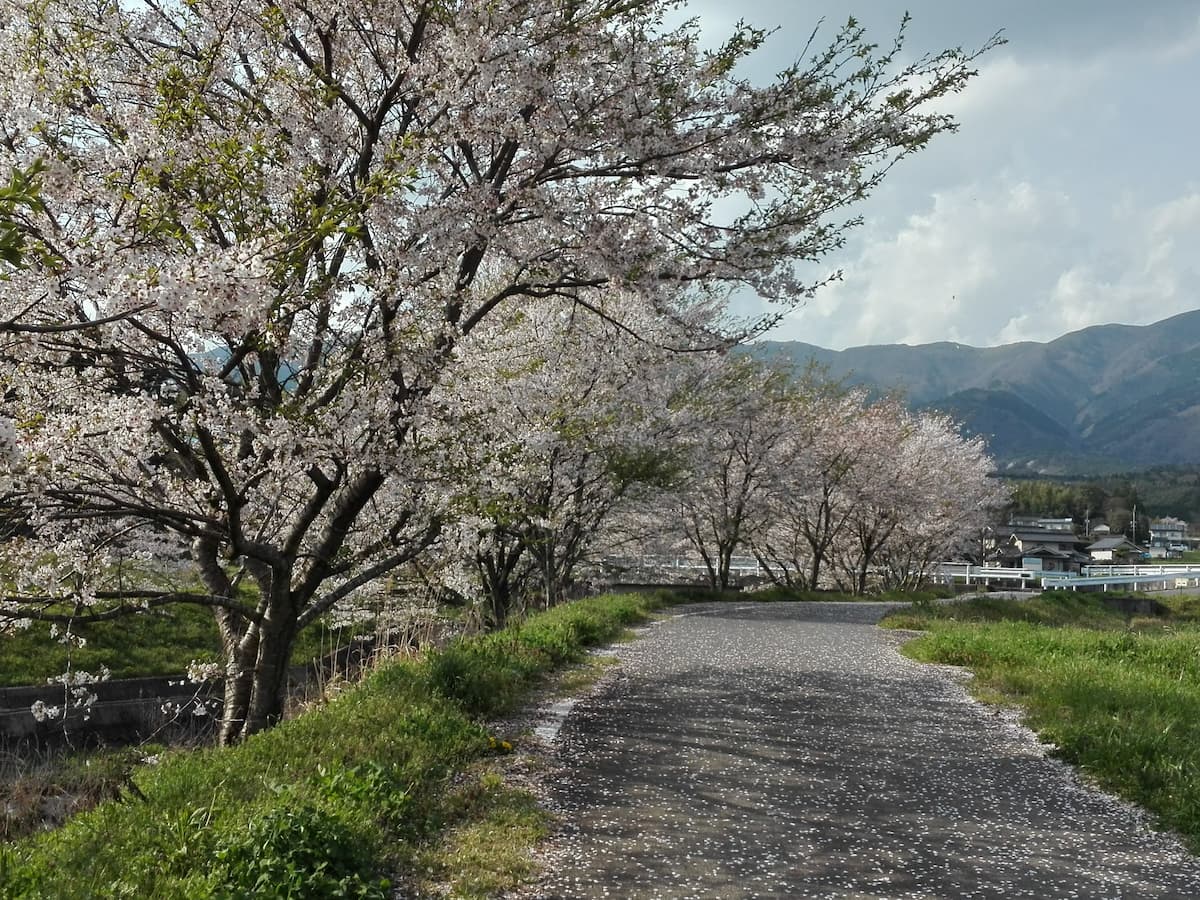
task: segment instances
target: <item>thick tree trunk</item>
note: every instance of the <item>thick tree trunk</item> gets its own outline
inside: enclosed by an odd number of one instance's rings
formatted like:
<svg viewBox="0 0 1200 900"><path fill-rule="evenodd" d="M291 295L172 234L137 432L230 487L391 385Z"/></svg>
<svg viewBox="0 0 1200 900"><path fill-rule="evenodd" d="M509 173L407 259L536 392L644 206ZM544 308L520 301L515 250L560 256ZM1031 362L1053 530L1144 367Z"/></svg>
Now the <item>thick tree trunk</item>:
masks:
<svg viewBox="0 0 1200 900"><path fill-rule="evenodd" d="M259 627L225 606L213 606L213 612L221 639L225 665L222 712L218 732L218 742L223 745L235 743L243 733L253 686L253 663L258 654ZM210 593L215 597L232 598L235 588L218 561L219 546L216 541L200 539L194 546L194 554L202 579Z"/></svg>
<svg viewBox="0 0 1200 900"><path fill-rule="evenodd" d="M258 630L257 651L254 657L244 721L237 740L243 740L250 735L276 725L283 716L289 661L297 630L296 616L288 578L277 572L259 582L263 592L269 598L261 625Z"/></svg>
<svg viewBox="0 0 1200 900"><path fill-rule="evenodd" d="M238 739L244 739L257 732L272 727L282 719L286 697L288 666L295 633L289 628L269 636L265 630L259 646L259 655L253 673L250 696L245 721Z"/></svg>
<svg viewBox="0 0 1200 900"><path fill-rule="evenodd" d="M226 612L218 611L226 653L226 672L219 740L222 745L232 745L279 722L282 717L286 695L288 668L297 630L287 579L265 574L256 579L268 602L262 606L262 621L238 626L236 617ZM273 584L283 585L278 590Z"/></svg>
<svg viewBox="0 0 1200 900"><path fill-rule="evenodd" d="M855 594L859 596L864 596L867 591L869 571L868 559L864 556L856 574L855 590Z"/></svg>
<svg viewBox="0 0 1200 900"><path fill-rule="evenodd" d="M814 543L808 576L808 580L813 590L817 590L819 584L822 561L822 553Z"/></svg>
<svg viewBox="0 0 1200 900"><path fill-rule="evenodd" d="M521 591L526 578L517 571L525 549L520 543L510 547L498 541L487 554L480 554L475 558L487 604L488 626L495 629L503 628Z"/></svg>
<svg viewBox="0 0 1200 900"><path fill-rule="evenodd" d="M529 548L537 563L541 582L540 591L542 608L549 609L563 601L571 567L569 556L560 555L556 536L553 532L542 531L536 537Z"/></svg>
<svg viewBox="0 0 1200 900"><path fill-rule="evenodd" d="M223 745L233 744L239 739L244 727L252 689L253 662L258 650L258 636L257 627L253 627L245 632L233 648L226 648L226 669L222 715L219 731L219 742Z"/></svg>
<svg viewBox="0 0 1200 900"><path fill-rule="evenodd" d="M507 622L511 603L507 591L494 590L489 593L489 627L494 630L500 630L504 628Z"/></svg>

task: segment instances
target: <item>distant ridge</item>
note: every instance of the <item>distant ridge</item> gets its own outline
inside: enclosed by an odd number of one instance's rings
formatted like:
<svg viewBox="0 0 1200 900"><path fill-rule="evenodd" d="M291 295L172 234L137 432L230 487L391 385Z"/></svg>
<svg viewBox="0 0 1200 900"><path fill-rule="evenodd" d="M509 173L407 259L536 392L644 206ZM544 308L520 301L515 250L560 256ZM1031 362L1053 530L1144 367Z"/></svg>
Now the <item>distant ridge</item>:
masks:
<svg viewBox="0 0 1200 900"><path fill-rule="evenodd" d="M1062 474L1200 463L1200 309L1145 326L1103 325L1082 329L1046 343L1022 342L987 349L945 342L922 345L876 345L833 351L800 342L761 341L747 348L757 358L790 362L802 366L811 360L828 369L831 376L881 392L901 391L913 407L941 409L962 423L965 432L984 436L995 459L1007 470Z"/></svg>

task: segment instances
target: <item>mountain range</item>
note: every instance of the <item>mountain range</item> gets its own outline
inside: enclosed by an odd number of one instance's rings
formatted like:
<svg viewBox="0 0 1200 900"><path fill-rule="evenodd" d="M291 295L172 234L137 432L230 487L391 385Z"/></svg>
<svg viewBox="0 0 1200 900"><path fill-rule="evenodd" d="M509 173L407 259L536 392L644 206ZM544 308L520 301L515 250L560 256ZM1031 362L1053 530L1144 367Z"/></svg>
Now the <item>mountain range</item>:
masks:
<svg viewBox="0 0 1200 900"><path fill-rule="evenodd" d="M948 342L919 345L876 345L833 351L800 342L760 341L749 349L758 358L803 366L812 361L849 385L862 385L877 393L900 392L913 408L943 410L959 422L966 434L983 436L1002 471L1018 474L1088 474L1200 463L1200 309L1145 326L1103 325L1082 329L1046 343L1023 342L982 349Z"/></svg>

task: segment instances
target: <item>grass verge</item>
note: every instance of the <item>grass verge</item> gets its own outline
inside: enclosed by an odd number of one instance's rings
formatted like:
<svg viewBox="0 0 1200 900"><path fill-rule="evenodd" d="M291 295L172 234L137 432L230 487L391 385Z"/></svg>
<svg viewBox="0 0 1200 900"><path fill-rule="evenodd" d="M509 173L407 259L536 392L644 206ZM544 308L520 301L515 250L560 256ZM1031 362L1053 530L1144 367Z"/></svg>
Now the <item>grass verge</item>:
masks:
<svg viewBox="0 0 1200 900"><path fill-rule="evenodd" d="M987 599L894 613L883 621L889 627L925 629L927 633L906 645L903 652L916 660L966 666L977 676L972 689L983 700L1021 705L1026 723L1055 748L1054 754L1080 768L1102 786L1152 811L1163 825L1180 833L1194 851L1200 851L1200 630L1197 598L1170 598L1152 613L1136 612L1112 595L1051 593L1029 601Z"/></svg>
<svg viewBox="0 0 1200 900"><path fill-rule="evenodd" d="M61 674L69 668L95 672L105 665L115 678L157 675L177 675L185 671L192 660L217 660L220 649L220 640L212 613L205 608L180 606L132 613L118 621L72 625L70 632L73 637L85 641L82 647L50 636L46 625L35 623L30 628L5 634L0 642L0 686L36 685Z"/></svg>
<svg viewBox="0 0 1200 900"><path fill-rule="evenodd" d="M586 648L613 640L627 626L644 620L663 601L631 594L575 602L540 614L499 633L461 640L420 660L392 663L325 705L230 749L166 753L156 765L137 768L124 795L72 819L61 829L0 848L0 881L6 898L262 898L389 897L388 873L423 864L437 866L426 853L432 843L458 847L457 857L468 859L490 843L489 828L541 828L527 804L484 773L464 782L464 771L506 750L479 722L512 710L547 672L581 657ZM492 867L508 874L488 878L516 878L511 863ZM460 843L447 845L442 837L452 830Z"/></svg>
<svg viewBox="0 0 1200 900"><path fill-rule="evenodd" d="M455 782L455 787L446 795L446 824L421 845L406 869L401 896L452 897L462 900L483 900L530 881L538 872L531 853L547 835L554 819L540 806L548 771L544 745L521 732L523 721L519 712L516 721L503 721L498 727L512 734L512 743L495 737L498 753L471 765ZM525 704L532 705L587 693L618 661L616 657L590 655L583 660L549 675ZM626 639L630 631L616 638Z"/></svg>
<svg viewBox="0 0 1200 900"><path fill-rule="evenodd" d="M142 611L136 611L113 621L74 623L69 630L72 639L51 636L46 624L35 623L28 629L11 631L0 638L0 687L39 685L69 670L95 672L107 667L112 678L180 675L194 659L204 662L220 660L221 641L211 609L194 606L178 605ZM300 633L292 654L293 664L305 664L347 644L356 633L371 629L367 626L332 628L319 621Z"/></svg>
<svg viewBox="0 0 1200 900"><path fill-rule="evenodd" d="M465 900L484 900L527 881L537 872L529 851L548 834L551 818L534 794L510 784L503 762L489 761L468 770L455 788L446 794L444 827L431 839L418 848L406 868L411 874L411 887L422 897L448 896Z"/></svg>

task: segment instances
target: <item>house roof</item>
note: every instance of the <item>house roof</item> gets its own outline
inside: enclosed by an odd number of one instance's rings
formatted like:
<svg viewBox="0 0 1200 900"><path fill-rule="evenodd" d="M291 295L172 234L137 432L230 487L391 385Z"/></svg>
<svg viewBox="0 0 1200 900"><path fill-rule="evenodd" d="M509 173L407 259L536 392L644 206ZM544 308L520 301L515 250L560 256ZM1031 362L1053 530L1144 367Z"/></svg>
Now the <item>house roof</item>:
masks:
<svg viewBox="0 0 1200 900"><path fill-rule="evenodd" d="M1188 524L1186 521L1172 517L1165 517L1152 520L1150 524L1152 528L1158 527L1167 530L1175 530L1182 529L1186 530Z"/></svg>
<svg viewBox="0 0 1200 900"><path fill-rule="evenodd" d="M1030 516L1013 516L1009 522L1009 527L1016 528L1048 528L1052 530L1061 530L1068 531L1073 530L1074 520L1070 517ZM1057 523L1052 529L1049 523Z"/></svg>
<svg viewBox="0 0 1200 900"><path fill-rule="evenodd" d="M1067 543L1073 543L1079 539L1071 532L1032 528L1014 528L1009 531L1011 537L1024 542L1036 542L1056 544Z"/></svg>
<svg viewBox="0 0 1200 900"><path fill-rule="evenodd" d="M1055 558L1053 559L1071 559L1074 554L1044 545L1037 545L1021 551L1018 555L1022 557Z"/></svg>
<svg viewBox="0 0 1200 900"><path fill-rule="evenodd" d="M1137 551L1143 552L1143 548L1135 544L1128 539L1122 536L1104 538L1088 546L1088 552L1110 550L1114 550L1122 548L1126 548Z"/></svg>
<svg viewBox="0 0 1200 900"><path fill-rule="evenodd" d="M1091 557L1074 551L1069 551L1044 545L1035 545L1023 550L1011 545L998 548L994 558L1005 560L1019 560L1032 557L1036 558L1065 560L1078 563L1089 563L1093 561Z"/></svg>

